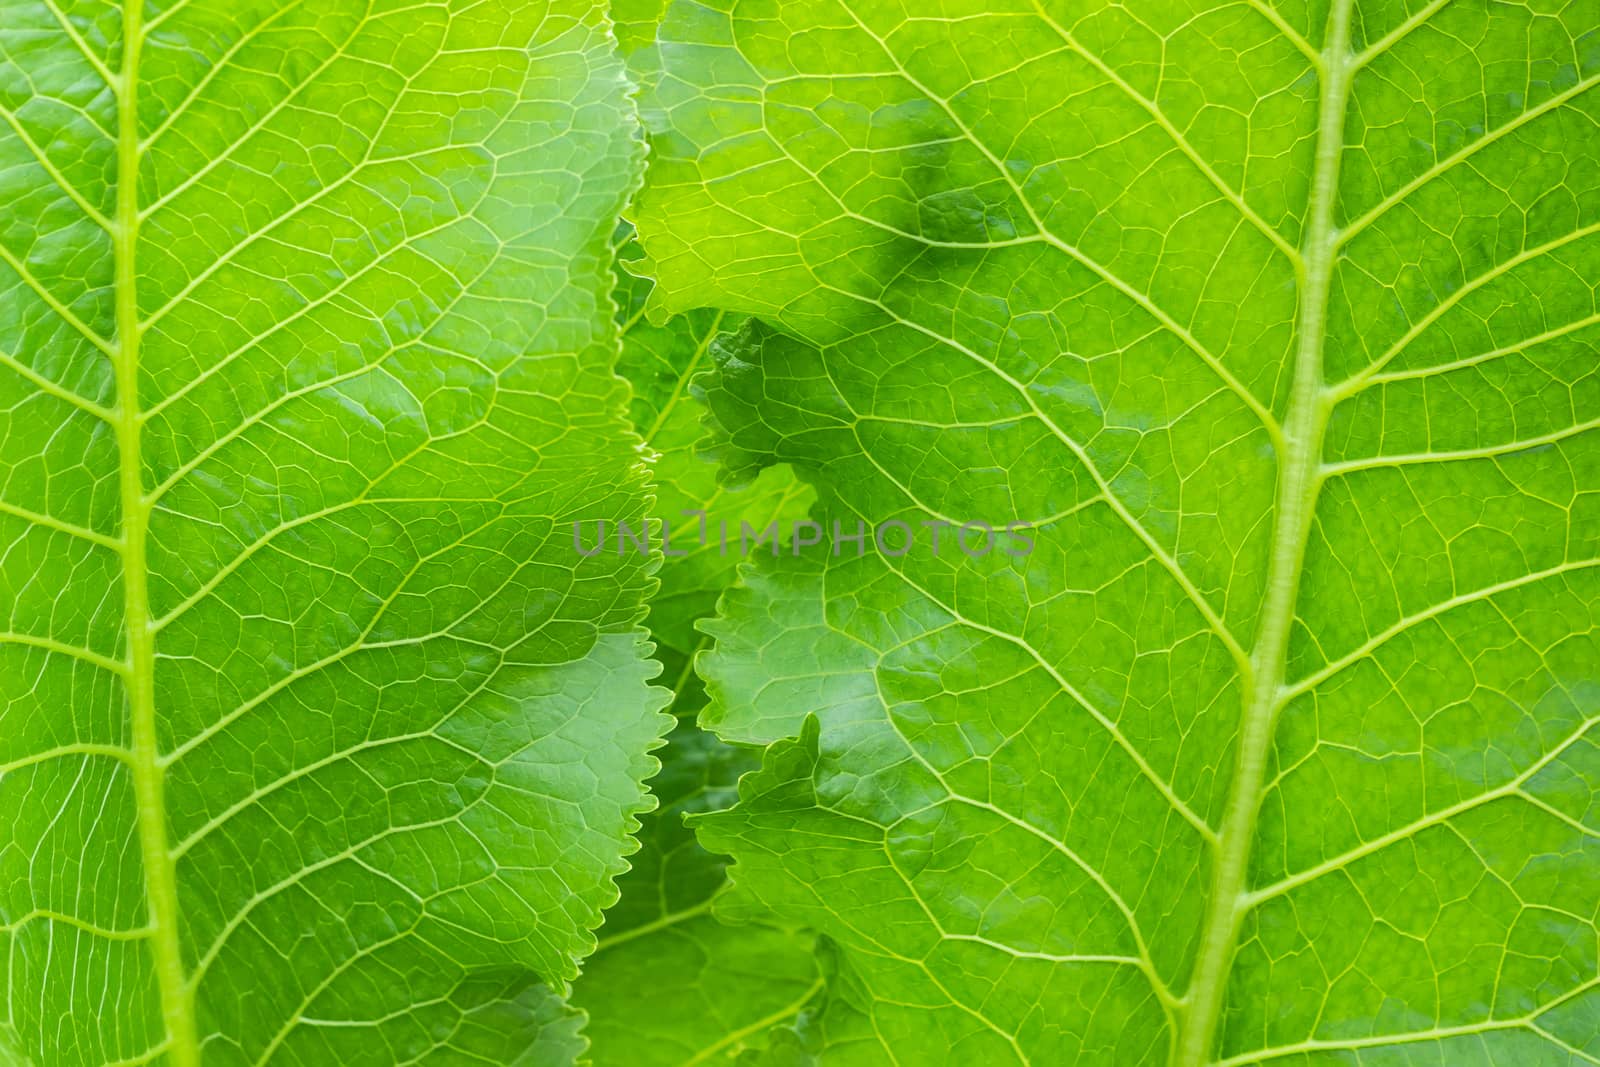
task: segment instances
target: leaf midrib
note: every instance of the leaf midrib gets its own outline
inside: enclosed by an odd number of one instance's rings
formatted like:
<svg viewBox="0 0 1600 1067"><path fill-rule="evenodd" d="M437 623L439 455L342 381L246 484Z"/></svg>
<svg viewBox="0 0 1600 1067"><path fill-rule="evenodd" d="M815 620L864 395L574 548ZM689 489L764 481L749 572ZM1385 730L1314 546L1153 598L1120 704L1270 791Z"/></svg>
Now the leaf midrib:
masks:
<svg viewBox="0 0 1600 1067"><path fill-rule="evenodd" d="M1210 1062L1242 921L1253 905L1245 885L1275 722L1284 698L1288 645L1308 536L1318 494L1323 439L1332 402L1322 371L1332 269L1340 244L1334 217L1350 83L1361 61L1349 48L1353 0L1332 0L1323 50L1318 63L1319 95L1317 142L1306 230L1297 271L1300 294L1291 400L1284 428L1266 602L1259 634L1251 653L1246 688L1249 694L1240 729L1236 762L1219 841L1198 956L1173 1057L1178 1067L1199 1067Z"/></svg>
<svg viewBox="0 0 1600 1067"><path fill-rule="evenodd" d="M167 839L163 770L159 747L154 690L155 629L149 602L147 540L151 504L143 485L138 382L141 330L139 319L137 249L139 229L138 178L140 154L137 111L139 66L144 32L142 3L131 0L123 5L122 64L113 84L117 99L116 206L112 229L114 262L115 330L112 358L116 387L116 406L113 413L119 456L119 490L126 639L124 684L127 688L131 744L130 756L142 866L144 871L151 947L166 1035L166 1052L175 1067L199 1067L199 1054L191 989L183 965L179 936L175 865Z"/></svg>

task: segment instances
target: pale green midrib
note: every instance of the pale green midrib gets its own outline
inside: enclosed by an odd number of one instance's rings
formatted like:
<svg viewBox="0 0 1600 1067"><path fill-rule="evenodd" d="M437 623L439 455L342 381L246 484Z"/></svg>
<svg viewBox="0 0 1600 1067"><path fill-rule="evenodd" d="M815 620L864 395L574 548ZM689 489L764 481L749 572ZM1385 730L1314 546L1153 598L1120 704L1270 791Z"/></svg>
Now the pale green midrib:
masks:
<svg viewBox="0 0 1600 1067"><path fill-rule="evenodd" d="M1350 81L1357 64L1349 46L1352 0L1333 0L1319 73L1321 87L1314 172L1302 251L1303 268L1291 400L1285 427L1267 592L1261 628L1250 658L1248 701L1241 724L1235 767L1219 841L1199 951L1173 1055L1177 1067L1199 1067L1210 1062L1240 928L1250 905L1245 885L1277 709L1284 684L1288 646L1309 529L1316 503L1323 438L1330 404L1323 377L1326 312L1338 242L1333 218Z"/></svg>
<svg viewBox="0 0 1600 1067"><path fill-rule="evenodd" d="M151 934L149 939L166 1033L166 1051L174 1067L197 1067L200 1063L191 990L186 979L178 933L175 867L168 845L154 693L154 627L149 603L146 540L151 507L143 486L138 379L141 325L139 321L136 256L139 226L138 184L139 150L137 93L143 30L141 0L126 0L123 10L123 62L116 84L118 114L116 211L113 228L116 338L113 357L117 402L114 414L118 447L127 666L126 676L132 750L130 760Z"/></svg>
<svg viewBox="0 0 1600 1067"><path fill-rule="evenodd" d="M657 918L599 940L593 955L597 956L601 953L699 917L709 915L714 904L711 897L700 903L678 911L667 913Z"/></svg>
<svg viewBox="0 0 1600 1067"><path fill-rule="evenodd" d="M713 1044L701 1050L691 1058L684 1061L682 1067L690 1067L707 1062L713 1057L732 1048L747 1037L770 1030L792 1018L797 1017L823 988L825 979L818 978L794 1001L766 1016L729 1033Z"/></svg>
<svg viewBox="0 0 1600 1067"><path fill-rule="evenodd" d="M687 391L690 381L699 369L711 345L721 333L721 325L727 313L719 309L699 341L691 359L683 371L679 374L669 397L656 416L648 430L641 436L646 447L653 447L656 438L672 413Z"/></svg>

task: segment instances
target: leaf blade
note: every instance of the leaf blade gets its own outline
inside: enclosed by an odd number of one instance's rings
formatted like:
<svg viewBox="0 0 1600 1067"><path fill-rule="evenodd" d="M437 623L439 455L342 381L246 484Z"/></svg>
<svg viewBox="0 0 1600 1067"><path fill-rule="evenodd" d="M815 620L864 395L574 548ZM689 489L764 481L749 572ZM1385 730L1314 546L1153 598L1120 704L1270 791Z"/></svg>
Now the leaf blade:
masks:
<svg viewBox="0 0 1600 1067"><path fill-rule="evenodd" d="M20 204L39 208L37 236L7 228L0 286L23 301L0 327L16 408L5 421L8 616L3 790L23 814L6 832L7 1040L42 1062L225 1062L575 1059L583 1046L561 994L615 890L666 722L641 622L650 580L642 561L580 559L565 542L574 519L637 517L647 500L615 364L610 236L641 159L627 85L602 11L570 4L417 9L190 2L145 20L140 5L62 13L45 4L8 5L0 53L31 77L0 138ZM111 85L82 78L95 59L101 42ZM109 234L89 207L111 198Z"/></svg>
<svg viewBox="0 0 1600 1067"><path fill-rule="evenodd" d="M685 1L669 10L644 102L657 151L637 219L668 309L706 306L752 313L771 326L708 391L745 468L788 461L818 485L826 516L852 522L1030 519L1040 550L1025 563L929 551L764 565L727 600L705 667L722 736L776 746L737 808L699 821L705 840L735 856L734 881L748 914L791 917L838 941L853 1003L901 1049L994 1062L1244 1062L1335 1047L1561 1062L1593 1054L1574 1019L1594 982L1594 860L1586 781L1595 657L1590 634L1595 393L1580 352L1596 297L1592 181L1566 177L1594 157L1593 14L1341 3L1301 41L1238 5L1152 5L1051 15L1032 3L916 13L865 1L769 12ZM1366 842L1410 886L1472 871L1485 883L1466 901L1439 890L1406 901L1370 866L1354 892L1314 891L1283 907L1248 894ZM1071 960L1085 947L1154 977L1118 987ZM1559 763L1561 805L1502 790ZM1442 811L1461 828L1413 841L1412 820ZM812 713L821 725L808 761L791 741ZM1162 787L1198 817L1185 841ZM1483 985L1515 957L1514 979L1504 998ZM1115 891L1095 894L1070 851ZM1446 1053L1412 1043L1436 1029Z"/></svg>

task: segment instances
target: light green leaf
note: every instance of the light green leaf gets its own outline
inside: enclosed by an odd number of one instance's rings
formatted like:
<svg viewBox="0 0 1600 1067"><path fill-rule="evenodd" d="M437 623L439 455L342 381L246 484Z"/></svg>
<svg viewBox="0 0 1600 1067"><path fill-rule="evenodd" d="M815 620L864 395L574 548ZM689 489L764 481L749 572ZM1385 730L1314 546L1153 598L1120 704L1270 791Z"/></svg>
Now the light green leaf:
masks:
<svg viewBox="0 0 1600 1067"><path fill-rule="evenodd" d="M641 624L650 582L643 559L573 553L572 521L639 519L647 493L614 362L612 233L643 153L605 13L577 0L439 4L186 0L161 6L0 0L0 811L0 940L5 957L0 1030L37 1064L341 1064L571 1062L582 1049L577 1017L559 998L610 902L667 720Z"/></svg>
<svg viewBox="0 0 1600 1067"><path fill-rule="evenodd" d="M612 0L610 7L620 50L626 59L631 57L654 42L659 24L667 8L668 0Z"/></svg>
<svg viewBox="0 0 1600 1067"><path fill-rule="evenodd" d="M717 484L718 467L695 451L704 434L705 408L693 396L693 380L711 367L710 350L727 319L718 313L691 313L654 326L643 315L651 283L624 273L618 294L626 328L619 370L635 387L632 416L656 454L656 519L671 524L672 555L663 558L660 590L651 602L650 627L669 678L677 679L674 711L680 720L661 755L664 768L650 784L662 806L642 821L640 851L619 883L622 899L608 911L599 947L573 991L573 1001L588 1013L592 1060L600 1067L730 1063L746 1049L763 1045L768 1029L792 1019L818 990L811 936L769 926L725 924L712 915L712 898L724 883L725 858L704 851L683 823L684 814L726 807L733 802L737 777L759 765L759 754L724 744L694 725L705 695L689 663L704 639L693 627L735 577L739 523L758 528L803 517L811 496L784 468L770 468L739 490ZM731 525L733 544L725 547L717 531ZM663 547L658 525L654 545Z"/></svg>
<svg viewBox="0 0 1600 1067"><path fill-rule="evenodd" d="M715 702L705 721L730 741L774 744L734 811L700 820L702 841L735 857L733 915L807 925L837 945L836 998L867 1022L883 1053L800 1035L824 1062L1103 1064L1562 1064L1600 1061L1597 972L1600 626L1600 10L1593 5L1332 0L1328 5L1154 1L1133 5L818 0L796 5L677 0L668 12L643 100L653 145L650 176L636 215L664 312L703 307L758 316L708 395L740 468L787 461L817 486L825 519L912 525L911 552L815 553L762 564L726 602L705 667ZM1032 554L971 557L921 522L1033 523Z"/></svg>

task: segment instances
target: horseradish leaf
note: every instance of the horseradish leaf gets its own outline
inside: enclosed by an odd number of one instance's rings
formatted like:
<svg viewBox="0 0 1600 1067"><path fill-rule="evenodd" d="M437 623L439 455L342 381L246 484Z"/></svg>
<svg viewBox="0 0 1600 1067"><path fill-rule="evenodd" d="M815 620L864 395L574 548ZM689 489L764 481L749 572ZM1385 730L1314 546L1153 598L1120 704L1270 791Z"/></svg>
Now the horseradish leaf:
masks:
<svg viewBox="0 0 1600 1067"><path fill-rule="evenodd" d="M702 307L754 317L707 394L740 466L788 462L819 490L821 519L889 531L884 542L762 560L711 626L709 725L729 741L773 745L733 811L701 818L701 841L734 857L732 914L811 927L831 944L833 1008L805 1022L792 1046L827 1063L1140 1064L1562 1064L1600 1061L1596 976L1600 560L1600 11L1593 3L1154 1L1138 4L675 1L663 22L643 100L653 157L636 219L663 312ZM1030 523L1030 552L984 532Z"/></svg>
<svg viewBox="0 0 1600 1067"><path fill-rule="evenodd" d="M650 583L644 559L572 552L574 521L640 519L647 492L616 362L611 236L643 156L626 82L603 11L575 0L432 4L194 0L121 6L4 0L0 19L0 610L0 940L6 960L0 1039L13 1057L43 1064L228 1064L567 1063L580 1055L579 1019L559 998L615 890L667 720L641 624Z"/></svg>

